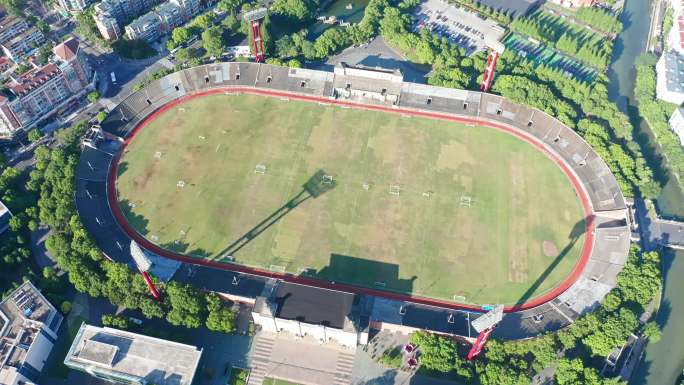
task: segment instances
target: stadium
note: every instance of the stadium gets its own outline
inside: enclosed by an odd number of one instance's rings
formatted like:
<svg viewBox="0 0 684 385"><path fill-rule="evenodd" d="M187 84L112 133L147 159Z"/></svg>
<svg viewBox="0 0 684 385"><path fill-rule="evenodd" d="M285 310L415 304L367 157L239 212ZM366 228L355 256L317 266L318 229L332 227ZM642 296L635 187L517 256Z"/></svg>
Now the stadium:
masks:
<svg viewBox="0 0 684 385"><path fill-rule="evenodd" d="M236 276L257 280L275 280L377 297L387 302L478 313L494 304L504 304L508 313L495 333L511 338L521 338L562 327L596 306L613 285L628 253L629 237L625 200L608 166L575 132L544 112L490 94L407 83L398 72L341 65L331 72L286 68L256 63L218 63L172 73L128 97L112 111L82 155L78 171L76 201L85 225L109 258L130 264L130 239L155 256L212 271L214 277L226 276L221 292L239 291ZM186 278L213 290L212 283L189 274Z"/></svg>

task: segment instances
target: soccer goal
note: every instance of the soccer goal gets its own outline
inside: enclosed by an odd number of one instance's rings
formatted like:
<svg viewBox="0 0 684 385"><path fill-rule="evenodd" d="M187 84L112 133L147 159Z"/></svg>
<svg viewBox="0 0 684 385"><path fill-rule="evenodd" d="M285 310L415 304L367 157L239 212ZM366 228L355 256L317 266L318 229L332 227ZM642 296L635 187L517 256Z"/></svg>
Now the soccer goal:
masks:
<svg viewBox="0 0 684 385"><path fill-rule="evenodd" d="M262 164L259 164L255 166L255 173L261 174L265 174L266 170L266 166Z"/></svg>
<svg viewBox="0 0 684 385"><path fill-rule="evenodd" d="M162 152L160 151L156 151L154 155L154 158L159 159L162 157Z"/></svg>
<svg viewBox="0 0 684 385"><path fill-rule="evenodd" d="M181 180L180 179L177 183L177 187L180 188L184 188L185 184L185 181Z"/></svg>
<svg viewBox="0 0 684 385"><path fill-rule="evenodd" d="M333 176L329 175L324 175L322 178L322 182L323 184L327 184L329 185L333 183Z"/></svg>
<svg viewBox="0 0 684 385"><path fill-rule="evenodd" d="M472 203L472 197L463 195L460 199L460 206L465 207L471 207Z"/></svg>
<svg viewBox="0 0 684 385"><path fill-rule="evenodd" d="M389 189L389 193L392 195L398 196L400 195L401 187L398 185L390 185Z"/></svg>

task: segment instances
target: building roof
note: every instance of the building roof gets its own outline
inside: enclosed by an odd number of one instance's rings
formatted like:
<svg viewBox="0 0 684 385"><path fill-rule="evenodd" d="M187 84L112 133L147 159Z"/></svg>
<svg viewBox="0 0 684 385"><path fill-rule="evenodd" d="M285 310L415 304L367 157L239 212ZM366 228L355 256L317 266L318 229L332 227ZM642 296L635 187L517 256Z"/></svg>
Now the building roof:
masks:
<svg viewBox="0 0 684 385"><path fill-rule="evenodd" d="M51 63L37 70L28 72L20 77L17 82L9 87L14 94L19 96L24 95L30 92L52 78L60 72L59 68L55 64Z"/></svg>
<svg viewBox="0 0 684 385"><path fill-rule="evenodd" d="M355 296L354 294L318 288L290 283L280 282L274 293L273 298L277 305L276 317L295 320L312 324L324 324L328 326L340 329L344 328L345 322L352 311Z"/></svg>
<svg viewBox="0 0 684 385"><path fill-rule="evenodd" d="M53 53L58 56L61 60L70 61L75 58L78 52L79 46L79 41L73 37L58 45L53 48Z"/></svg>
<svg viewBox="0 0 684 385"><path fill-rule="evenodd" d="M202 350L194 346L160 339L111 328L88 325L84 323L80 328L64 361L67 366L106 375L113 379L127 379L136 381L142 379L147 383L153 383L157 385L191 385L202 354Z"/></svg>
<svg viewBox="0 0 684 385"><path fill-rule="evenodd" d="M0 373L9 371L13 372L13 368L21 367L33 342L44 327L56 333L63 318L30 281L26 281L3 300L0 304Z"/></svg>

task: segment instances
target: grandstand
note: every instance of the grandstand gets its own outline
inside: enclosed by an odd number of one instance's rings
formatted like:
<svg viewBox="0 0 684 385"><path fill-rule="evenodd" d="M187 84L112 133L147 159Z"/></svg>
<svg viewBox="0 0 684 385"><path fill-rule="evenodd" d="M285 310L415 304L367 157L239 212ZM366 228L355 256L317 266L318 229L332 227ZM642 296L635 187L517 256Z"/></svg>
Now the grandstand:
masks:
<svg viewBox="0 0 684 385"><path fill-rule="evenodd" d="M563 159L558 165L579 182L586 196L589 214L587 242L591 243L590 254L580 262L571 276L552 293L506 309L507 314L494 334L507 338L522 338L562 327L593 308L615 284L617 275L625 261L629 246L629 231L625 201L614 176L599 155L571 129L542 111L515 103L495 95L415 84L400 81L400 74L364 68L339 67L334 73L300 69L292 69L257 63L215 63L179 71L154 82L123 100L100 125L105 132L125 138L140 122L165 105L199 93L256 93L382 110L440 118L476 125L498 127L539 143L542 149ZM106 201L116 175L109 175L109 189L102 169L110 168L117 158L86 148L78 170L76 201L86 226L109 258L129 262L125 247L135 235L112 212L111 202ZM458 303L384 293L380 290L365 290L366 294L387 297L385 307L400 309L406 302L429 309L433 306L468 311L478 310ZM190 263L203 263L210 267L321 286L325 283L207 261L200 261L169 253L160 253L166 256ZM98 220L91 218L95 212ZM353 287L343 289L353 291Z"/></svg>

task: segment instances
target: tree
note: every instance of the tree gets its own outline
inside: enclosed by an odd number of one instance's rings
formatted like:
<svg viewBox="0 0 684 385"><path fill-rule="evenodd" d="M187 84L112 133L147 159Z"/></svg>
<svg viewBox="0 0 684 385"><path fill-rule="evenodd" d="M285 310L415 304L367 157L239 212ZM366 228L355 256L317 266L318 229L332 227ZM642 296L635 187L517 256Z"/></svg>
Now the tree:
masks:
<svg viewBox="0 0 684 385"><path fill-rule="evenodd" d="M234 14L243 2L242 0L220 0L217 6L218 9L222 10L231 14L231 16L234 15Z"/></svg>
<svg viewBox="0 0 684 385"><path fill-rule="evenodd" d="M112 327L125 330L131 328L131 323L128 318L122 316L118 316L113 314L104 314L101 318L101 322L103 326Z"/></svg>
<svg viewBox="0 0 684 385"><path fill-rule="evenodd" d="M91 91L87 96L87 100L91 103L93 103L97 101L100 97L100 93L97 91Z"/></svg>
<svg viewBox="0 0 684 385"><path fill-rule="evenodd" d="M662 333L659 325L653 321L649 321L644 327L643 331L643 335L647 337L651 343L655 343L659 342L662 336Z"/></svg>
<svg viewBox="0 0 684 385"><path fill-rule="evenodd" d="M36 56L36 62L41 65L44 65L48 63L50 57L52 56L52 52L53 46L52 42L47 42L40 47Z"/></svg>
<svg viewBox="0 0 684 385"><path fill-rule="evenodd" d="M240 22L235 15L236 14L231 13L223 19L221 23L223 27L229 31L232 34L239 32L240 26Z"/></svg>
<svg viewBox="0 0 684 385"><path fill-rule="evenodd" d="M411 334L410 341L420 347L421 351L421 365L426 369L446 373L454 369L457 365L458 357L456 347L453 342L442 336L425 332L418 332Z"/></svg>
<svg viewBox="0 0 684 385"><path fill-rule="evenodd" d="M33 143L39 141L42 137L42 133L37 128L33 128L28 134L28 140Z"/></svg>
<svg viewBox="0 0 684 385"><path fill-rule="evenodd" d="M275 13L281 15L295 22L302 22L313 17L314 12L317 8L319 4L319 0L274 0L271 10Z"/></svg>
<svg viewBox="0 0 684 385"><path fill-rule="evenodd" d="M60 305L60 310L62 314L66 315L71 311L72 307L72 306L71 302L67 301L63 301Z"/></svg>
<svg viewBox="0 0 684 385"><path fill-rule="evenodd" d="M206 298L208 314L206 322L206 325L208 329L225 333L231 332L235 330L236 315L234 311L224 306L219 296L214 293L209 293Z"/></svg>
<svg viewBox="0 0 684 385"><path fill-rule="evenodd" d="M217 27L213 27L206 30L202 33L202 37L203 47L210 56L218 57L221 56L225 49L221 28Z"/></svg>
<svg viewBox="0 0 684 385"><path fill-rule="evenodd" d="M167 320L174 325L181 325L190 328L196 328L201 326L206 308L204 297L199 290L189 285L180 283L174 281L166 285L166 294L165 301L171 309L167 314Z"/></svg>
<svg viewBox="0 0 684 385"><path fill-rule="evenodd" d="M182 27L178 27L173 29L171 39L175 45L176 46L182 45L183 44L187 42L192 36L192 34L188 28Z"/></svg>
<svg viewBox="0 0 684 385"><path fill-rule="evenodd" d="M107 113L104 111L99 111L96 117L98 122L102 123L107 117Z"/></svg>
<svg viewBox="0 0 684 385"><path fill-rule="evenodd" d="M202 29L202 30L206 30L207 29L213 24L215 17L213 13L205 13L196 17L192 20L190 24L191 26L195 26Z"/></svg>

